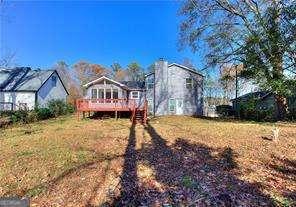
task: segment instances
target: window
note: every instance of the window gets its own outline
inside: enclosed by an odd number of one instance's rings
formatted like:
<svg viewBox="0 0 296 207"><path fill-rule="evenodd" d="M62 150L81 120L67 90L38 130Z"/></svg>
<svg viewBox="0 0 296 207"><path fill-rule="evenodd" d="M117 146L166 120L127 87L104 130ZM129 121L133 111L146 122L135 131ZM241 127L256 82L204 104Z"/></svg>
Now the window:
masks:
<svg viewBox="0 0 296 207"><path fill-rule="evenodd" d="M132 91L131 94L131 99L139 99L139 91Z"/></svg>
<svg viewBox="0 0 296 207"><path fill-rule="evenodd" d="M175 99L170 99L169 102L169 110L170 112L174 112L175 111L176 103Z"/></svg>
<svg viewBox="0 0 296 207"><path fill-rule="evenodd" d="M93 99L97 99L98 98L97 95L97 89L91 89L91 98Z"/></svg>
<svg viewBox="0 0 296 207"><path fill-rule="evenodd" d="M192 89L193 87L193 79L191 78L186 78L186 88L188 89Z"/></svg>
<svg viewBox="0 0 296 207"><path fill-rule="evenodd" d="M98 89L98 98L100 99L104 99L104 89Z"/></svg>
<svg viewBox="0 0 296 207"><path fill-rule="evenodd" d="M147 91L149 89L153 89L154 85L154 79L152 78L148 78L147 81Z"/></svg>
<svg viewBox="0 0 296 207"><path fill-rule="evenodd" d="M148 109L149 113L153 113L153 99L148 99Z"/></svg>
<svg viewBox="0 0 296 207"><path fill-rule="evenodd" d="M118 99L118 89L113 89L113 99Z"/></svg>
<svg viewBox="0 0 296 207"><path fill-rule="evenodd" d="M55 87L56 87L57 81L57 77L56 76L52 76L51 81L52 79L52 86Z"/></svg>
<svg viewBox="0 0 296 207"><path fill-rule="evenodd" d="M111 99L111 89L106 89L106 99Z"/></svg>

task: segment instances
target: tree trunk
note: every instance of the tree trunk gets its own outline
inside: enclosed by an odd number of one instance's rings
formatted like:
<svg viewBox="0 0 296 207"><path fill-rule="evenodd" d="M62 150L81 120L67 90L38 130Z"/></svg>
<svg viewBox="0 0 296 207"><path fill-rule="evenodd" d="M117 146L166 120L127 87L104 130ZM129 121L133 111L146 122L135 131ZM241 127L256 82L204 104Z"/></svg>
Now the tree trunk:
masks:
<svg viewBox="0 0 296 207"><path fill-rule="evenodd" d="M279 95L276 95L276 98L278 110L277 118L278 120L282 120L286 118L288 111L287 98L283 96Z"/></svg>

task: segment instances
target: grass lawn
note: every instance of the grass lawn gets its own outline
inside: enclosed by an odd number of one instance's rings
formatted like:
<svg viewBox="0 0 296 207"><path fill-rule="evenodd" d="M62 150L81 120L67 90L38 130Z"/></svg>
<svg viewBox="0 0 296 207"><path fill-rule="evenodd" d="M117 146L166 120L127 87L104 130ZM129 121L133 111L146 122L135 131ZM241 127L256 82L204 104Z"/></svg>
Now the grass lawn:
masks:
<svg viewBox="0 0 296 207"><path fill-rule="evenodd" d="M164 204L203 206L218 206L230 204L234 206L293 206L296 199L296 125L290 124L279 124L280 130L280 137L277 143L270 140L272 132L273 125L244 122L232 122L202 119L187 117L163 117L151 120L147 126L133 125L128 119L114 120L78 120L74 117L64 117L22 126L16 126L0 131L0 196L27 196L31 197L32 206L74 206L127 205L133 206L144 205L160 206Z"/></svg>

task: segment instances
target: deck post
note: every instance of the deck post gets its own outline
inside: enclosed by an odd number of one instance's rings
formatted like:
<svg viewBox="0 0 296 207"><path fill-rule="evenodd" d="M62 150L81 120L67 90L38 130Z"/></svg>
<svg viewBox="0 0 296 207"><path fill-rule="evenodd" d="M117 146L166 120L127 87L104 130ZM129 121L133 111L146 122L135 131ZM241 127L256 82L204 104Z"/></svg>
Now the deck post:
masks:
<svg viewBox="0 0 296 207"><path fill-rule="evenodd" d="M116 109L115 111L115 118L117 121L118 117L118 113Z"/></svg>
<svg viewBox="0 0 296 207"><path fill-rule="evenodd" d="M83 119L85 119L85 111L83 111Z"/></svg>

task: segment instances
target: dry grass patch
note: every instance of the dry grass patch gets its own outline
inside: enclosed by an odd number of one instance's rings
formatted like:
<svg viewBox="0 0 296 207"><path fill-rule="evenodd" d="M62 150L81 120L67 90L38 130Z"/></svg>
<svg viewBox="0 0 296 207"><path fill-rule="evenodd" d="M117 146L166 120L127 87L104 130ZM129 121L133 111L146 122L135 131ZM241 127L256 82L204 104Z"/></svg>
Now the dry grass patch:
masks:
<svg viewBox="0 0 296 207"><path fill-rule="evenodd" d="M102 204L111 205L150 205L159 206L164 204L208 206L216 205L253 206L293 206L295 201L296 178L296 126L292 124L278 124L280 129L280 138L277 143L270 140L272 134L273 124L262 124L247 122L232 122L172 116L154 119L149 122L147 127L131 125L130 120L77 120L73 117L64 117L24 126L10 128L0 131L0 150L2 155L0 159L0 196L15 195L32 197L34 206L97 206Z"/></svg>

